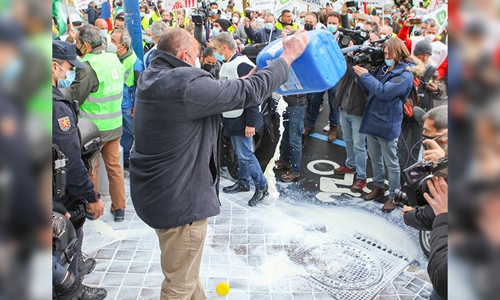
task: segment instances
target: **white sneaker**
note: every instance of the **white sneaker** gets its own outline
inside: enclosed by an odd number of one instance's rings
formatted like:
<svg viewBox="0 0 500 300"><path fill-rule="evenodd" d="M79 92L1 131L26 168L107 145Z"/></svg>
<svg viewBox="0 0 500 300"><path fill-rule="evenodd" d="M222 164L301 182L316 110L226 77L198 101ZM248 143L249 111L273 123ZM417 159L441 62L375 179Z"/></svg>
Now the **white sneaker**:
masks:
<svg viewBox="0 0 500 300"><path fill-rule="evenodd" d="M324 132L329 132L330 130L330 126L328 122L327 124L323 129Z"/></svg>

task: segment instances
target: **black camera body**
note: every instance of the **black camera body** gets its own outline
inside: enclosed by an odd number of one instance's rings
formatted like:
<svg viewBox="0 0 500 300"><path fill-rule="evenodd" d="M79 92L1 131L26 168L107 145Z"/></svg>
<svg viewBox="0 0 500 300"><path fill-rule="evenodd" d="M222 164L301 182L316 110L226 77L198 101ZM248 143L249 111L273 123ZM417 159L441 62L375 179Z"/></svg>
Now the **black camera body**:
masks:
<svg viewBox="0 0 500 300"><path fill-rule="evenodd" d="M204 22L208 17L213 17L214 15L210 8L210 2L201 0L199 7L196 9L196 13L195 13L191 15L192 19L192 22L196 24L200 24Z"/></svg>
<svg viewBox="0 0 500 300"><path fill-rule="evenodd" d="M367 69L372 70L377 68L383 64L385 60L384 51L382 47L378 46L374 47L375 46L361 46L357 52L355 52L355 55L347 55L346 58L347 63L351 65L361 65Z"/></svg>
<svg viewBox="0 0 500 300"><path fill-rule="evenodd" d="M448 167L448 157L443 157L438 162L435 166L433 162L428 162L420 161L409 167L403 170L402 175L405 183L401 190L395 190L396 195L392 202L398 205L409 205L415 207L423 206L428 204L424 197L424 193L427 193L432 196L427 184L430 179L436 175L444 177L440 172Z"/></svg>
<svg viewBox="0 0 500 300"><path fill-rule="evenodd" d="M64 153L60 151L56 144L52 144L52 162L53 184L52 188L53 192L53 196L60 197L65 196L66 188L66 172L68 160Z"/></svg>
<svg viewBox="0 0 500 300"><path fill-rule="evenodd" d="M354 45L361 45L370 38L370 34L369 31L365 30L354 30L342 28L339 28L340 33L338 39L339 45L341 49L344 48L348 47L350 42L352 41Z"/></svg>

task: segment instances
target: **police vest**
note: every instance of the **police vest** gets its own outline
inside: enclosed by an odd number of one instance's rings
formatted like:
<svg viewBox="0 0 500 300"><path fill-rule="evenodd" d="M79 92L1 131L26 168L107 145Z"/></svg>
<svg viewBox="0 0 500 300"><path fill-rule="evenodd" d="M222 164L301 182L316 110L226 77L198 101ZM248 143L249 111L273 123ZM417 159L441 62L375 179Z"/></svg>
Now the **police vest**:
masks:
<svg viewBox="0 0 500 300"><path fill-rule="evenodd" d="M89 94L89 95L80 107L80 117L90 119L98 128L100 132L114 130L122 126L122 122L121 105L123 97L123 89L125 69L119 60L116 54L108 53L97 54L89 53L82 58L81 62L88 62L95 73L99 82L99 86L97 91Z"/></svg>
<svg viewBox="0 0 500 300"><path fill-rule="evenodd" d="M432 47L433 51L432 55L428 58L428 63L436 67L437 68L438 67L443 63L447 56L448 48L445 44L437 40L434 41L430 43ZM412 47L411 52L413 55L415 48L416 44L420 41L425 40L425 37L419 36L412 38Z"/></svg>
<svg viewBox="0 0 500 300"><path fill-rule="evenodd" d="M256 65L248 59L248 57L242 55L237 57L231 61L223 64L220 70L219 76L220 80L224 80L237 79L239 78L237 70L239 65L242 63L246 63L254 67ZM237 118L243 114L244 109L239 109L230 111L222 113L223 117L228 118Z"/></svg>

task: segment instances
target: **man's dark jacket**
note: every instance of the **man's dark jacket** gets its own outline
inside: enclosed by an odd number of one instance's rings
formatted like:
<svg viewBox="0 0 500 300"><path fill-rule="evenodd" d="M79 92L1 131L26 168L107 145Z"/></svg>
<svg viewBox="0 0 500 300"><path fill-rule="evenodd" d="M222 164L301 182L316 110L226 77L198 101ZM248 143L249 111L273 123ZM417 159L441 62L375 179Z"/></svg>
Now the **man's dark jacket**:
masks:
<svg viewBox="0 0 500 300"><path fill-rule="evenodd" d="M271 32L271 31L264 28L255 30L249 25L248 27L244 27L245 32L250 40L254 43L268 43L269 41L270 33L271 35L271 41L273 41L281 37L282 37L282 31L274 27L272 33Z"/></svg>
<svg viewBox="0 0 500 300"><path fill-rule="evenodd" d="M430 252L427 270L434 289L440 299L444 300L448 299L448 256L447 258L448 250L448 213L441 213L434 220L431 233L430 244Z"/></svg>
<svg viewBox="0 0 500 300"><path fill-rule="evenodd" d="M254 106L270 96L275 89L286 81L288 76L288 65L282 58L276 59L265 68L246 79L237 79L220 82L214 79L211 74L199 68L192 67L171 54L157 49L150 65L139 78L136 98L134 118L135 146L131 153L130 165L131 196L135 208L140 218L150 226L156 229L167 229L176 227L216 215L220 213L220 203L218 198L219 180L219 137L222 112Z"/></svg>
<svg viewBox="0 0 500 300"><path fill-rule="evenodd" d="M358 84L352 65L348 65L346 71L345 75L342 77L337 86L337 90L334 102L334 107L337 109L341 107L343 101L347 101L346 109L348 115L363 116L367 99L366 93L364 92ZM349 99L345 99L346 96Z"/></svg>
<svg viewBox="0 0 500 300"><path fill-rule="evenodd" d="M418 230L422 230L429 231L432 229L433 222L436 216L431 206L427 205L423 207L416 210L412 210L407 212L403 215L403 219L405 224Z"/></svg>
<svg viewBox="0 0 500 300"><path fill-rule="evenodd" d="M94 8L89 5L88 9L87 9L86 13L88 17L88 23L92 25L95 25L95 22L98 17L98 13Z"/></svg>

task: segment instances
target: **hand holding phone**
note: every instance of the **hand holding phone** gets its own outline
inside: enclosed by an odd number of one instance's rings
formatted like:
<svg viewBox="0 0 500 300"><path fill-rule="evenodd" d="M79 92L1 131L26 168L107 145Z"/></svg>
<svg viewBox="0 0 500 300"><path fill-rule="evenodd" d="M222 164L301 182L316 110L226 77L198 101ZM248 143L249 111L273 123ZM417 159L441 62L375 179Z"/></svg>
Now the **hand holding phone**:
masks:
<svg viewBox="0 0 500 300"><path fill-rule="evenodd" d="M357 1L349 1L345 2L346 7L356 7L358 3Z"/></svg>

